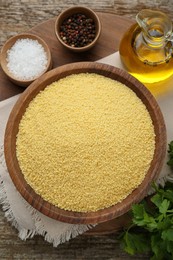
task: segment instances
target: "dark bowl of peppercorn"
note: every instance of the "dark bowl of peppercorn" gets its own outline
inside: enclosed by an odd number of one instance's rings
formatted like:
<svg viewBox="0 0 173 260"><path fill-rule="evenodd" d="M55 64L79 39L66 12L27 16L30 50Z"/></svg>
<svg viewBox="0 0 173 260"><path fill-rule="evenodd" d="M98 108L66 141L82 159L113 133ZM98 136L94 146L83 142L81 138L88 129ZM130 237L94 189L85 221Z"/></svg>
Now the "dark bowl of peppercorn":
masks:
<svg viewBox="0 0 173 260"><path fill-rule="evenodd" d="M61 13L60 14L57 18L55 24L55 33L57 38L63 46L73 51L78 52L86 51L94 46L98 40L101 32L101 24L99 19L96 13L92 10L88 8L79 6L75 6L67 9Z"/></svg>

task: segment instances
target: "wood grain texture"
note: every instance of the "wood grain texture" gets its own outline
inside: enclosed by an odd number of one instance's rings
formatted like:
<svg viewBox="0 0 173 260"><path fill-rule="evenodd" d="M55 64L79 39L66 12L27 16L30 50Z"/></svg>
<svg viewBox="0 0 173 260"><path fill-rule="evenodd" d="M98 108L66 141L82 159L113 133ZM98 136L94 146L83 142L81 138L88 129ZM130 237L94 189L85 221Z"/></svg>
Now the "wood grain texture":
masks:
<svg viewBox="0 0 173 260"><path fill-rule="evenodd" d="M5 136L4 148L6 161L8 170L13 181L21 195L27 200L29 204L49 217L61 221L73 224L94 224L104 222L115 218L121 216L129 211L131 205L140 201L146 196L152 181L156 180L159 175L162 166L166 151L166 130L162 114L156 101L147 89L138 81L125 71L108 65L92 62L82 62L78 63L68 64L50 71L31 84L19 98L14 107L10 115L7 125ZM149 169L142 183L129 195L120 203L110 207L94 212L82 213L64 210L54 206L51 204L43 200L26 182L20 169L16 154L16 137L18 132L20 120L25 112L28 105L39 92L43 90L52 83L60 79L73 74L84 73L87 72L96 73L120 82L133 90L145 105L151 117L154 126L156 143L154 155Z"/></svg>
<svg viewBox="0 0 173 260"><path fill-rule="evenodd" d="M97 11L103 11L110 12L114 13L118 15L124 15L129 17L134 18L138 11L144 8L152 8L161 10L169 14L172 19L173 17L173 0L148 0L144 1L138 0L130 1L132 0L93 0L70 0L66 1L62 0L56 1L58 0L30 0L0 0L0 27L1 31L0 36L0 46L10 37L14 35L25 31L36 25L57 15L64 9L74 5L81 5L86 6L92 8Z"/></svg>
<svg viewBox="0 0 173 260"><path fill-rule="evenodd" d="M60 0L0 0L0 48L8 38L19 33L25 32L38 24L52 18L58 14L64 9L70 6L77 5L84 5L98 11L103 11L132 18L143 8L148 8L159 9L166 12L173 19L173 0L148 0L144 1L138 0L133 1L129 0L87 0L67 0L69 1ZM39 236L33 238L26 241L21 241L17 236L17 232L7 221L4 216L4 213L0 209L0 259L7 260L15 259L20 260L45 260L49 259L52 260L56 259L69 260L75 259L86 260L103 259L116 260L125 259L127 260L134 259L138 260L143 259L149 259L149 255L145 254L130 257L122 251L117 240L117 235L96 236L92 237L80 236L66 243L61 245L57 248L53 248L51 244L45 242L43 238ZM14 90L9 88L10 97L11 96L22 91L20 87L18 87ZM7 97L3 90L0 90L0 97L3 99ZM110 53L114 39L112 37L111 47L109 51ZM109 26L109 20L105 21ZM108 29L107 36L110 34ZM115 49L117 44L115 40ZM116 27L115 31L119 31Z"/></svg>
<svg viewBox="0 0 173 260"><path fill-rule="evenodd" d="M53 248L51 244L45 242L41 236L37 236L33 238L26 241L21 241L17 236L16 231L6 220L2 211L0 211L0 259L3 260L123 260L121 259L130 260L149 260L149 255L145 254L132 257L123 252L120 246L116 236L114 234L107 236L79 236L63 244L58 246L58 248Z"/></svg>

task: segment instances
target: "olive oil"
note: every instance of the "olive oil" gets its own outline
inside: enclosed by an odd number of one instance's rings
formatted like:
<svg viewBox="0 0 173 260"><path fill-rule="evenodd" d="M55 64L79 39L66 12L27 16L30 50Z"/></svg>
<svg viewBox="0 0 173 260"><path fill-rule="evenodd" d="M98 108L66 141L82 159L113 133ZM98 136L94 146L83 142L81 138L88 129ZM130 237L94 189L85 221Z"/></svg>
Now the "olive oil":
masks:
<svg viewBox="0 0 173 260"><path fill-rule="evenodd" d="M170 41L172 30L172 24L169 20L165 18L166 15L156 11L147 10L143 10L138 14L137 19L137 23L131 26L129 30L125 34L121 41L119 50L121 59L123 64L130 74L131 74L144 84L145 86L149 88L152 93L156 95L167 91L167 87L169 87L169 83L167 84L173 77L173 59L172 55L173 51L173 44L171 40ZM165 26L169 23L170 26Z"/></svg>

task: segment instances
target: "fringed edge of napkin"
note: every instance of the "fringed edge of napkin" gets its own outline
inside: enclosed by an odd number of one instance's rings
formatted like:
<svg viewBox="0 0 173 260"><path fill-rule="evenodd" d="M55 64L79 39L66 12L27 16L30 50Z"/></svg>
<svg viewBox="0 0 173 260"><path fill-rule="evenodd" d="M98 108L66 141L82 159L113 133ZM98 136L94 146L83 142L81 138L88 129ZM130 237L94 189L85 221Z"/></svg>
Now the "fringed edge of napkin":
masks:
<svg viewBox="0 0 173 260"><path fill-rule="evenodd" d="M9 222L17 229L19 233L18 234L19 238L23 239L21 240L26 240L27 238L31 238L36 234L35 230L31 230L23 228L22 229L16 220L12 210L9 202L7 196L1 174L0 175L0 204L2 205L2 209L7 220Z"/></svg>
<svg viewBox="0 0 173 260"><path fill-rule="evenodd" d="M74 224L74 225L66 223L65 224L69 225L69 229L67 229L64 233L59 235L60 234L54 235L56 236L51 236L45 229L45 227L40 218L37 216L35 225L37 230L36 234L43 236L45 240L46 241L53 244L54 247L56 247L60 244L67 242L71 239L76 237L84 233L90 229L94 227L94 225L82 225Z"/></svg>

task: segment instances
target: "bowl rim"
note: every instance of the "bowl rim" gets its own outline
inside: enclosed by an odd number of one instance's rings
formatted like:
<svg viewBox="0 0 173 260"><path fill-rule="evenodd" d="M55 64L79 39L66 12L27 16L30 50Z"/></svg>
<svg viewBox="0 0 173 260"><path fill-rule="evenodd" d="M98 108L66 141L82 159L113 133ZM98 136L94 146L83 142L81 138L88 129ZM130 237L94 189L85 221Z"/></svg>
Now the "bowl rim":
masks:
<svg viewBox="0 0 173 260"><path fill-rule="evenodd" d="M49 47L47 43L39 36L34 34L35 33L31 33L27 32L29 33L21 33L11 37L5 42L1 49L1 66L3 71L9 78L9 79L15 83L17 83L22 86L28 85L46 72L52 67L52 61L51 52ZM47 63L46 67L42 73L38 76L37 76L30 80L25 80L18 78L15 76L8 70L7 65L6 56L7 58L7 52L15 43L18 39L27 39L25 38L33 39L31 40L36 40L41 44L45 51L47 55ZM7 48L8 44L10 46Z"/></svg>
<svg viewBox="0 0 173 260"><path fill-rule="evenodd" d="M144 85L125 71L109 65L93 62L79 62L61 66L48 72L32 83L21 95L13 108L8 120L5 132L4 147L5 158L8 170L12 180L17 189L28 203L41 212L51 218L64 222L74 224L92 224L104 222L120 216L128 211L131 207L133 203L137 203L145 197L150 187L150 182L156 180L162 167L166 151L166 129L163 116L159 106L156 100ZM147 108L153 122L156 136L155 139L155 152L149 169L142 183L135 189L122 201L108 208L106 208L93 212L83 213L79 212L67 211L54 206L43 199L27 184L21 171L16 156L16 137L18 130L18 125L23 114L26 108L30 102L37 94L51 83L71 74L77 74L82 72L95 73L100 74L112 78L121 82L134 91L139 98L140 98Z"/></svg>
<svg viewBox="0 0 173 260"><path fill-rule="evenodd" d="M95 45L95 44L98 40L100 36L101 32L101 23L99 18L95 11L90 8L82 6L72 6L62 11L56 18L54 28L55 34L57 38L60 42L62 45L71 50L79 51L83 51L87 50L93 46ZM74 13L77 13L79 9L79 11L83 10L84 12L87 11L89 13L91 13L97 23L98 30L96 34L96 36L93 41L89 44L85 46L81 47L73 47L67 44L63 41L59 35L58 29L59 25L58 27L59 20L60 22L62 18L71 11L74 11Z"/></svg>

